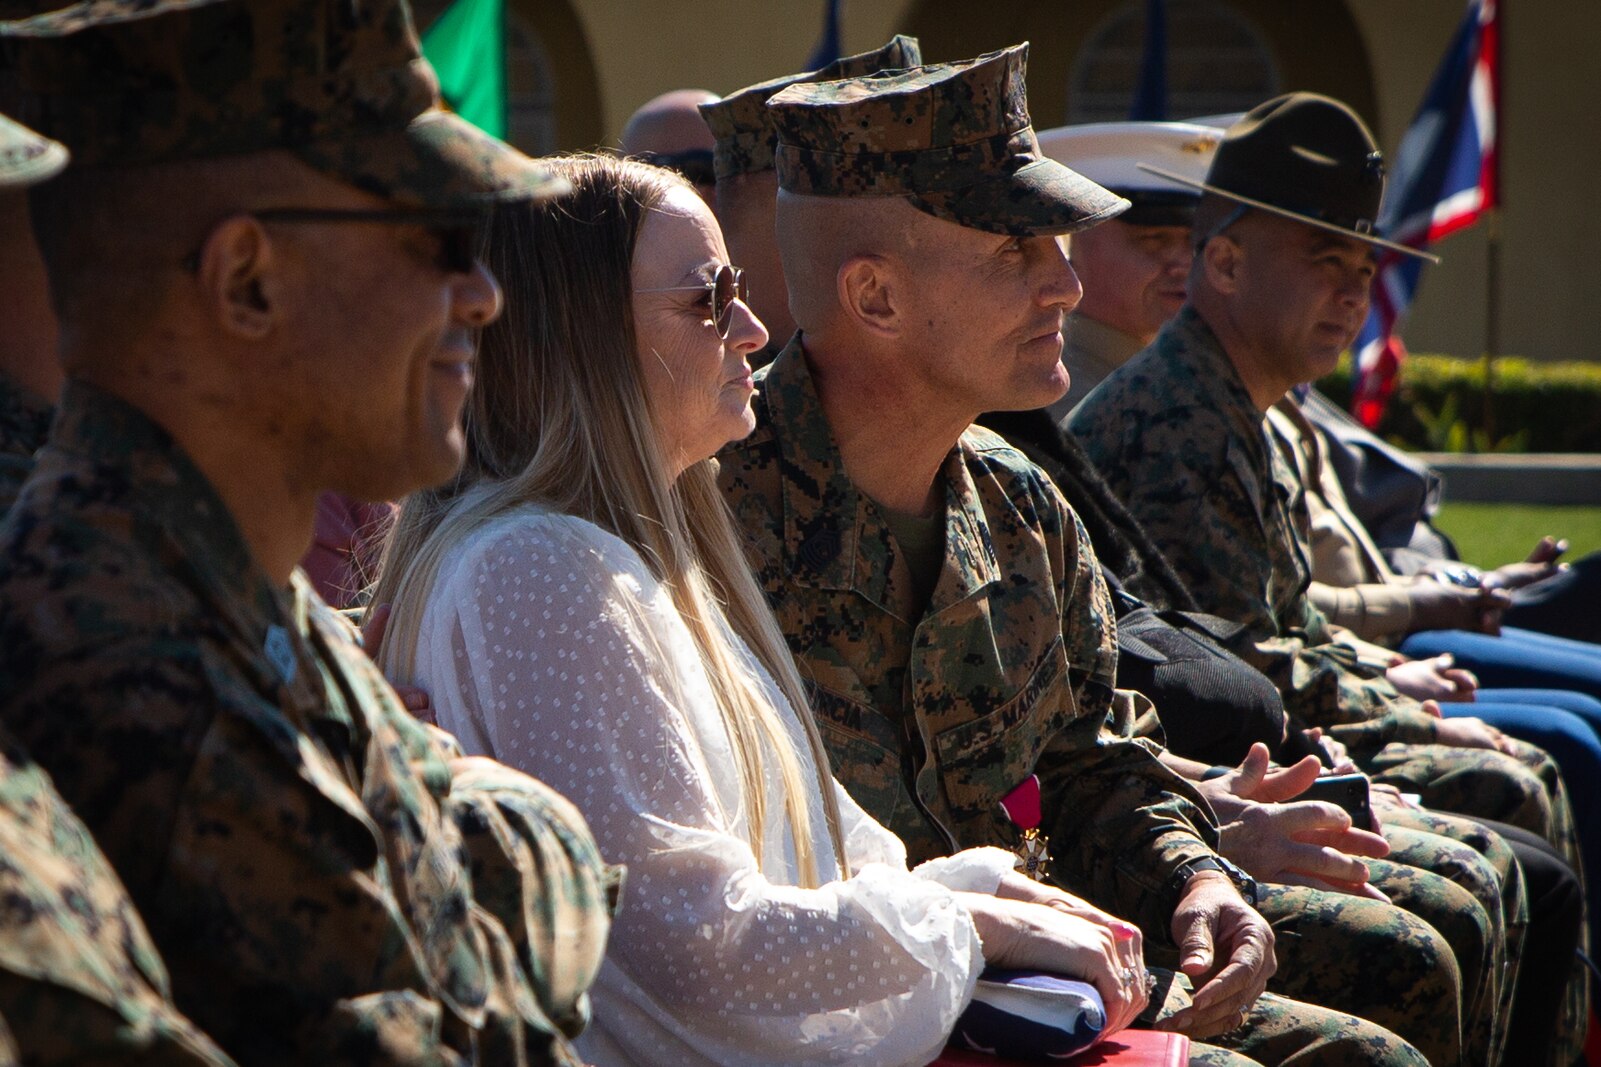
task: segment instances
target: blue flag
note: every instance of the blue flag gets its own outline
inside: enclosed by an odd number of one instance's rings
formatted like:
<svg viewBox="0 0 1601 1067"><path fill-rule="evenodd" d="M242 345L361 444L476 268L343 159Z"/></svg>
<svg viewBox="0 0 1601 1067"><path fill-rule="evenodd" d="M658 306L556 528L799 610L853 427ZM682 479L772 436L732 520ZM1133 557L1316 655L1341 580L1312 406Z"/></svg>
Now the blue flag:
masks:
<svg viewBox="0 0 1601 1067"><path fill-rule="evenodd" d="M1133 121L1165 121L1168 117L1166 66L1167 48L1166 0L1147 0L1139 84L1130 108L1129 119Z"/></svg>
<svg viewBox="0 0 1601 1067"><path fill-rule="evenodd" d="M817 70L840 58L842 54L842 46L840 28L840 0L825 0L824 24L822 34L805 66L806 70Z"/></svg>

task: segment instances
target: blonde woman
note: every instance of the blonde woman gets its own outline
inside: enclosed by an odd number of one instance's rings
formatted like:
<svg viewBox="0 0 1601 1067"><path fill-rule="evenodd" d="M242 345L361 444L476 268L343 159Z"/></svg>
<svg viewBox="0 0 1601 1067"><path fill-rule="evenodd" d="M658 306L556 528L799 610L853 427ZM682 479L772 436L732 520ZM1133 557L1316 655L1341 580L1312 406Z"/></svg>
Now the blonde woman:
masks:
<svg viewBox="0 0 1601 1067"><path fill-rule="evenodd" d="M747 566L708 459L722 444L751 432L749 355L766 343L710 211L680 177L639 163L595 157L556 162L575 190L561 202L517 210L496 221L489 261L506 288L507 314L485 333L467 426L469 463L455 486L408 501L387 553L376 601L394 604L384 653L386 672L431 691L441 723L469 747L537 775L581 806L609 860L627 863L629 876L581 1050L598 1064L924 1064L944 1043L986 962L1051 970L1091 980L1106 1000L1111 1031L1126 1025L1146 1002L1138 931L1070 897L1015 875L1009 853L976 849L908 872L901 843L859 809L829 775L794 665Z"/></svg>

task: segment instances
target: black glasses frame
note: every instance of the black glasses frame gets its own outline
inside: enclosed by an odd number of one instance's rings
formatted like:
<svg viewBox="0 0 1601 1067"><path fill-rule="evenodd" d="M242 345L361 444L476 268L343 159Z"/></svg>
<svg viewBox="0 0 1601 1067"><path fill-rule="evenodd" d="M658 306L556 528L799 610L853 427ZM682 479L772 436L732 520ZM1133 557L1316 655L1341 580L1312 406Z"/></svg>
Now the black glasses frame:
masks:
<svg viewBox="0 0 1601 1067"><path fill-rule="evenodd" d="M391 209L279 208L269 208L245 213L261 221L292 224L309 223L378 224L418 226L437 233L441 239L437 265L447 273L471 273L477 265L487 218L485 213L474 211L438 211ZM184 258L183 265L190 273L199 269L199 250Z"/></svg>

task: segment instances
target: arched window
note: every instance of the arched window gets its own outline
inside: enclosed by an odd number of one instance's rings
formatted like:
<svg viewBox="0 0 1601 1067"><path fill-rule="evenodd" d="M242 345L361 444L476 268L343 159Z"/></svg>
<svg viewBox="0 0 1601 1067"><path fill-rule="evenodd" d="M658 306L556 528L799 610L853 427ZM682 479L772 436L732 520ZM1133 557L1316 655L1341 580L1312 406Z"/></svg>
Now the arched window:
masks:
<svg viewBox="0 0 1601 1067"><path fill-rule="evenodd" d="M1280 93L1280 77L1272 52L1261 32L1229 4L1220 0L1167 0L1167 63L1168 117L1174 120L1246 110ZM1130 0L1113 11L1089 35L1073 66L1068 95L1068 123L1126 120L1139 81L1144 44L1146 0Z"/></svg>
<svg viewBox="0 0 1601 1067"><path fill-rule="evenodd" d="M555 116L555 81L549 56L538 35L516 11L508 11L506 16L507 48L507 140L530 155L544 155L557 151L558 143Z"/></svg>

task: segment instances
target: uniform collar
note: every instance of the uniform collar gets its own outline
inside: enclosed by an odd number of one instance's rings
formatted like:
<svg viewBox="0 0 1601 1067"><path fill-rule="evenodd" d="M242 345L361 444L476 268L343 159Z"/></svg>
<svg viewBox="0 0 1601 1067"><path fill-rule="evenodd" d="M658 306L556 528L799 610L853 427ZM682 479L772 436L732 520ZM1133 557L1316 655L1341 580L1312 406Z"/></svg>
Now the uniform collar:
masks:
<svg viewBox="0 0 1601 1067"><path fill-rule="evenodd" d="M1219 412L1248 437L1258 440L1262 438L1263 413L1257 408L1235 366L1215 334L1196 310L1187 302L1175 317L1166 324L1151 346L1162 353L1170 373L1174 370L1189 376L1181 395L1191 397L1197 406Z"/></svg>
<svg viewBox="0 0 1601 1067"><path fill-rule="evenodd" d="M791 563L790 579L800 584L835 591L851 590L890 611L900 598L892 588L892 551L889 531L876 504L856 488L847 475L806 359L800 333L796 335L768 369L760 387L781 459L785 555ZM928 609L930 613L974 595L1001 576L979 492L968 463L976 457L966 435L947 456L942 471L946 494L944 562Z"/></svg>
<svg viewBox="0 0 1601 1067"><path fill-rule="evenodd" d="M288 588L279 588L257 564L235 520L210 482L165 429L135 406L87 383L68 381L45 455L58 452L69 461L89 465L110 502L130 513L130 538L140 545L161 546L160 565L200 595L214 625L250 654L248 666L259 692L281 688L285 708L298 712L302 725L325 714L322 682L310 650L306 601L313 596L298 575Z"/></svg>
<svg viewBox="0 0 1601 1067"><path fill-rule="evenodd" d="M53 448L93 464L98 471L122 476L130 508L143 520L157 525L197 566L201 560L212 579L232 596L247 594L267 579L255 564L244 538L225 504L173 437L143 411L110 393L81 381L69 380L49 442Z"/></svg>

